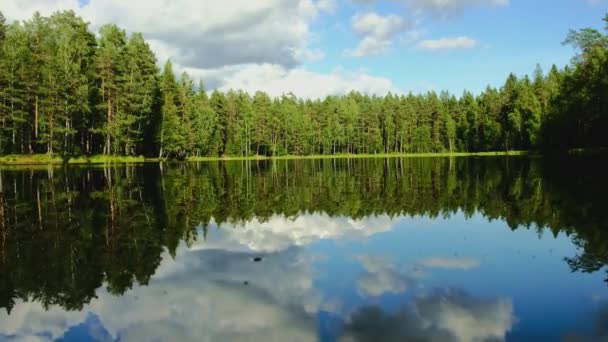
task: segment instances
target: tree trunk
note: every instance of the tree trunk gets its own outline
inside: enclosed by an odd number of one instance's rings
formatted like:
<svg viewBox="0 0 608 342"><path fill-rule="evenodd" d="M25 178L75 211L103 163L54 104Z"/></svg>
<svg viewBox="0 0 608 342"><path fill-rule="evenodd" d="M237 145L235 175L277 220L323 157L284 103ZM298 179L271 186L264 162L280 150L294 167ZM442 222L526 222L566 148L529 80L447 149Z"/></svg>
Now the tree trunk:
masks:
<svg viewBox="0 0 608 342"><path fill-rule="evenodd" d="M111 144L110 131L112 118L112 114L111 103L110 93L108 91L107 104L107 124L106 141L105 154L110 154L110 142Z"/></svg>
<svg viewBox="0 0 608 342"><path fill-rule="evenodd" d="M36 95L35 100L35 110L34 115L35 113L34 120L34 135L37 140L38 138L38 120L39 116L38 107L38 102L39 100L38 95Z"/></svg>

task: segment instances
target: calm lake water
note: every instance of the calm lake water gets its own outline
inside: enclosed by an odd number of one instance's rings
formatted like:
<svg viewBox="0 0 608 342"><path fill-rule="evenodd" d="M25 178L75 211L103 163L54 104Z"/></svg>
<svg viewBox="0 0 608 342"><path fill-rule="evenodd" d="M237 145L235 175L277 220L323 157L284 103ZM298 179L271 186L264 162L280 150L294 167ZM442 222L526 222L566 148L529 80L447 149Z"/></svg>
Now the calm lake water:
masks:
<svg viewBox="0 0 608 342"><path fill-rule="evenodd" d="M608 170L600 161L580 158L554 163L525 157L497 158L431 158L280 161L173 164L119 165L108 168L67 167L0 170L0 341L318 341L509 341L608 340L608 292L606 266L608 262Z"/></svg>

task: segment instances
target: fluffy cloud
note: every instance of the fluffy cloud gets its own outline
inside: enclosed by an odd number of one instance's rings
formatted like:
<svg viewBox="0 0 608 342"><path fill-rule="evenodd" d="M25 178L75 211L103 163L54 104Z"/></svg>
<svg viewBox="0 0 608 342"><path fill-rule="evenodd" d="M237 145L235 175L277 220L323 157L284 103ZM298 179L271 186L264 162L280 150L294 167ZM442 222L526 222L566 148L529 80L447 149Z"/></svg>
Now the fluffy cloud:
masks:
<svg viewBox="0 0 608 342"><path fill-rule="evenodd" d="M9 19L28 19L36 9L46 16L58 9L72 9L89 21L93 30L105 23L115 23L131 32L142 32L157 55L160 65L166 60L171 59L177 72L187 71L197 78L202 77L208 88L242 88L250 91L265 90L277 95L291 91L299 96L316 97L332 94L341 94L350 90L358 90L368 93L383 94L390 90L395 91L391 81L385 78L374 77L362 71L350 72L314 73L302 67L302 63L321 59L325 54L313 46L316 36L310 25L323 13L331 13L337 9L336 0L267 0L251 1L247 0L215 1L181 0L175 1L153 0L91 0L80 7L78 0L5 0L1 9Z"/></svg>
<svg viewBox="0 0 608 342"><path fill-rule="evenodd" d="M329 13L333 13L337 8L337 5L336 0L318 0L317 3L317 8L321 11Z"/></svg>
<svg viewBox="0 0 608 342"><path fill-rule="evenodd" d="M362 256L358 258L366 273L359 278L357 283L360 292L365 295L372 296L379 296L388 293L401 293L406 291L413 282L403 271L399 269L393 264L384 258L368 256Z"/></svg>
<svg viewBox="0 0 608 342"><path fill-rule="evenodd" d="M404 340L439 341L456 342L474 342L504 340L514 323L513 306L509 299L479 300L471 297L464 293L456 291L439 292L429 296L416 299L412 306L404 308L395 314L386 312L378 307L363 307L353 313L340 341L383 340L397 341Z"/></svg>
<svg viewBox="0 0 608 342"><path fill-rule="evenodd" d="M355 15L352 19L352 27L355 34L361 38L358 46L354 50L346 52L351 56L356 57L371 55L376 55L384 53L392 44L392 40L395 36L412 28L412 25L401 17L393 14L384 16L372 12L368 13Z"/></svg>
<svg viewBox="0 0 608 342"><path fill-rule="evenodd" d="M57 9L73 9L91 23L93 30L106 23L114 23L125 28L130 32L142 32L151 43L161 61L171 58L179 66L194 68L216 68L228 65L236 65L248 63L272 63L291 68L299 64L299 56L306 55L311 38L310 23L323 10L331 9L333 1L323 0L316 2L309 0L261 0L257 1L235 0L221 2L213 1L182 0L176 1L152 0L91 0L85 5L80 7L77 0L8 0L2 9L9 19L28 19L36 9L46 15Z"/></svg>
<svg viewBox="0 0 608 342"><path fill-rule="evenodd" d="M32 14L36 11L40 12L41 15L49 15L58 10L71 9L78 9L79 5L78 0L3 0L1 11L9 20L19 20L31 18Z"/></svg>
<svg viewBox="0 0 608 342"><path fill-rule="evenodd" d="M152 340L176 340L185 341L218 340L313 341L317 340L315 313L320 310L334 312L339 305L339 300L324 297L314 289L312 263L317 257L298 247L320 239L362 237L391 229L393 220L383 216L358 220L343 217L331 218L326 215L301 215L296 218L275 216L264 222L253 220L239 224L227 224L209 234L206 241L196 240L188 248L180 247L174 259L164 254L163 260L148 286L138 286L121 297L116 297L104 289L98 289L96 298L80 312L66 312L54 305L47 310L38 302L18 302L10 315L0 311L0 337L6 335L25 340L53 340L62 336L73 327L86 321L92 312L108 335L125 341ZM262 257L262 262L252 262L253 257Z"/></svg>
<svg viewBox="0 0 608 342"><path fill-rule="evenodd" d="M449 38L443 38L435 40L424 40L418 43L417 46L420 49L427 51L431 51L452 50L473 48L477 46L478 42L474 39L464 36Z"/></svg>
<svg viewBox="0 0 608 342"><path fill-rule="evenodd" d="M392 2L402 3L412 11L418 14L427 14L441 18L447 18L459 15L467 8L485 6L505 6L509 4L509 0L392 0ZM380 0L351 0L352 4L369 5L382 1ZM590 3L604 0L586 0Z"/></svg>
<svg viewBox="0 0 608 342"><path fill-rule="evenodd" d="M421 50L432 51L462 49L477 47L478 43L475 39L465 36L443 38L435 40L419 40L428 33L426 29L415 28L418 24L428 17L444 19L460 15L465 9L483 6L505 6L509 4L509 0L392 0L395 2L399 2L406 6L413 14L413 18L417 18L415 26L413 20L409 21L393 14L384 16L371 12L363 15L359 14L355 15L352 20L353 30L361 39L356 49L346 51L350 55L356 57L382 54L392 45L394 36L400 36L401 43L410 44L420 41L415 46ZM352 3L362 5L371 5L381 0L351 0Z"/></svg>
<svg viewBox="0 0 608 342"><path fill-rule="evenodd" d="M330 217L326 214L315 214L313 215L300 215L295 218L287 218L283 216L274 216L263 223L256 219L240 224L231 224L223 225L221 230L202 245L205 249L210 244L216 243L223 248L227 246L243 246L250 250L268 252L275 252L285 250L293 246L302 246L321 239L331 239L346 238L350 239L363 238L382 232L388 231L396 224L387 216L371 217L357 220L346 217Z"/></svg>
<svg viewBox="0 0 608 342"><path fill-rule="evenodd" d="M137 287L121 297L113 296L105 290L98 290L98 296L80 312L66 312L53 306L47 311L38 303L17 303L11 315L7 316L5 312L0 313L0 334L11 335L23 340L54 340L64 335L70 328L87 320L88 313L93 313L112 339L119 337L123 341L162 340L197 341L204 340L233 341L237 340L294 341L316 341L316 322L313 315L320 307L321 299L314 291L312 284L311 259L300 249L291 249L278 254L263 254L264 262L256 263L251 261L253 254L245 252L233 252L218 250L187 250L183 249L174 262L165 256L165 271L155 275L149 286Z"/></svg>
<svg viewBox="0 0 608 342"><path fill-rule="evenodd" d="M80 312L66 312L54 306L47 310L37 302L18 302L10 316L0 311L0 334L22 341L48 341L62 337L74 327L84 323L89 331L97 330L97 334L126 341L163 340L198 341L203 340L235 341L239 340L292 341L317 341L317 324L316 311L336 309L324 304L336 301L325 297L315 289L313 281L314 271L312 265L315 257L301 248L294 247L278 252L266 253L231 250L227 236L220 235L208 244L199 243L194 249L180 248L174 260L165 255L162 266L147 286L137 286L123 296L117 297L102 289L98 290L97 297ZM478 300L459 292L449 291L418 298L411 305L395 314L386 313L379 308L363 307L346 319L342 341L358 340L364 331L379 339L400 340L409 338L436 341L479 341L503 339L514 323L512 304L506 299ZM360 261L368 271L383 278L374 280L388 289L406 289L408 284L402 282L402 272L382 258L360 257ZM258 263L251 262L254 255L264 258ZM379 293L377 288L365 287L373 293ZM331 311L338 316L342 316L338 311Z"/></svg>
<svg viewBox="0 0 608 342"><path fill-rule="evenodd" d="M399 267L386 258L374 256L364 255L356 258L360 263L365 272L359 278L357 282L359 291L362 295L371 296L380 296L389 293L397 294L405 292L409 289L418 287L425 276L427 269L438 268L460 270L466 271L475 268L479 266L479 261L475 259L451 257L431 257L421 260L408 269L403 267Z"/></svg>
<svg viewBox="0 0 608 342"><path fill-rule="evenodd" d="M173 259L164 254L163 261L148 285L135 287L119 298L100 288L96 298L79 312L66 312L54 305L47 309L37 302L17 302L10 316L0 311L0 336L10 336L16 340L35 341L55 340L70 332L73 327L84 324L86 329L113 340L118 337L125 341L156 340L178 340L183 341L216 340L314 341L318 338L316 313L321 310L332 312L335 317L346 324L344 340L355 339L362 329L383 336L401 336L407 330L407 337L428 337L432 340L453 341L477 341L502 338L511 327L513 320L511 303L507 300L477 300L460 293L449 292L416 299L411 308L394 315L383 313L367 317L368 309L361 309L346 321L339 309L339 299L328 298L315 288L313 263L320 258L300 247L319 239L365 237L391 229L395 222L388 217L382 216L354 220L350 218L311 214L290 218L275 216L264 222L253 220L239 224L225 224L220 230L212 229L205 241L195 240L188 249L181 245ZM366 272L357 283L361 293L374 296L390 292L401 293L413 287L421 278L381 257L362 256L358 258ZM443 258L428 258L426 263L434 267L473 264L468 260L447 261ZM253 257L262 257L262 262L253 262Z"/></svg>
<svg viewBox="0 0 608 342"><path fill-rule="evenodd" d="M147 0L124 1L116 0L92 0L89 4L82 8L82 13L96 25L100 23L112 22L127 28L131 31L143 32L147 38L166 44L171 54L163 57L170 57L180 65L199 68L215 68L227 65L235 65L247 63L272 63L288 67L292 67L298 64L297 54L307 49L311 38L310 21L318 15L319 8L316 3L309 0L263 0L259 1L235 0L225 2L186 0L177 1Z"/></svg>
<svg viewBox="0 0 608 342"><path fill-rule="evenodd" d="M427 13L434 16L446 18L455 16L460 14L467 8L483 6L505 6L509 4L509 0L405 0L407 5L411 10L423 13Z"/></svg>
<svg viewBox="0 0 608 342"><path fill-rule="evenodd" d="M239 67L229 67L212 70L204 70L186 69L196 77L202 77L208 86L222 90L241 89L253 94L256 90L262 90L273 96L279 96L285 93L291 92L301 97L308 98L318 98L328 95L339 95L354 90L364 93L371 94L383 95L390 91L396 93L401 92L390 79L370 75L366 70L348 71L338 68L328 73L322 73L314 72L302 67L288 69L279 65L269 64L253 64Z"/></svg>

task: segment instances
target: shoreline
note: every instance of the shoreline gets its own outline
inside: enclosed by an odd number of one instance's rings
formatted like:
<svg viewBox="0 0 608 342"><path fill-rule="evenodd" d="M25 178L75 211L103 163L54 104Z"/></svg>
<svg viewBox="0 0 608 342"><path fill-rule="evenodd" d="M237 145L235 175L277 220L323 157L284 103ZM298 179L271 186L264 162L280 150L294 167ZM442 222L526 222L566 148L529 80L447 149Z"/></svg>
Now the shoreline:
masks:
<svg viewBox="0 0 608 342"><path fill-rule="evenodd" d="M233 161L287 160L341 159L361 159L384 158L421 158L444 157L483 157L506 156L539 156L539 153L532 151L495 151L493 152L450 152L428 153L404 153L360 154L313 155L296 155L274 156L236 156L214 157L192 157L186 158L185 162ZM146 158L142 156L115 156L97 155L85 157L75 157L65 160L58 155L38 154L24 155L8 155L0 156L0 166L11 165L19 166L38 165L57 165L61 164L78 165L110 164L149 163L156 163L171 160L156 158Z"/></svg>
<svg viewBox="0 0 608 342"><path fill-rule="evenodd" d="M275 156L224 157L193 157L187 158L187 161L192 162L217 161L239 161L252 160L256 161L261 160L297 160L336 159L363 159L386 158L421 158L444 157L476 157L509 156L540 155L532 151L499 151L497 152L449 152L427 153L404 153L360 154L347 154L325 155L297 155Z"/></svg>

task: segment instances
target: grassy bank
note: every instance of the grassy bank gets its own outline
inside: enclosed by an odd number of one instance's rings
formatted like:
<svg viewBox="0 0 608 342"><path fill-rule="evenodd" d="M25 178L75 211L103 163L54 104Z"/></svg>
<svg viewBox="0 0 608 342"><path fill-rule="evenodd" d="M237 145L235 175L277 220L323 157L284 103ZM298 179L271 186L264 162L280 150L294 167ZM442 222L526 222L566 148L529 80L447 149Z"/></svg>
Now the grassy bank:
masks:
<svg viewBox="0 0 608 342"><path fill-rule="evenodd" d="M138 163L159 161L156 159L148 159L141 156L114 156L100 155L88 156L72 157L67 160L58 155L40 154L27 154L23 155L8 155L0 156L0 165L44 165L61 164L65 163L70 164L103 164L126 163Z"/></svg>
<svg viewBox="0 0 608 342"><path fill-rule="evenodd" d="M462 152L426 153L411 153L397 154L393 153L385 154L348 154L326 155L307 155L301 156L297 155L277 156L272 157L268 156L228 157L189 157L187 161L217 161L240 160L283 160L306 159L350 159L373 158L409 158L432 157L459 157L482 156L510 156L533 155L536 153L528 151L499 151L497 152Z"/></svg>
<svg viewBox="0 0 608 342"><path fill-rule="evenodd" d="M530 155L535 153L527 151L504 151L500 152L483 152L469 153L465 152L443 153L417 153L395 154L349 154L327 155L311 155L303 156L293 155L269 157L270 156L228 157L190 157L186 160L193 162L204 161L254 160L284 160L307 159L330 159L392 158L409 158L432 157L457 157L480 156L505 156ZM146 158L142 156L111 156L103 155L72 157L67 160L58 155L40 154L28 154L24 155L10 155L0 156L0 165L44 165L61 164L65 163L70 164L99 164L132 163L159 162L159 158Z"/></svg>
<svg viewBox="0 0 608 342"><path fill-rule="evenodd" d="M0 165L36 165L59 164L63 162L61 157L57 155L41 154L29 154L25 155L8 155L0 156Z"/></svg>
<svg viewBox="0 0 608 342"><path fill-rule="evenodd" d="M69 164L102 164L125 163L138 163L151 162L158 161L158 159L147 159L142 156L119 156L97 155L92 156L88 156L74 157L70 158L67 162Z"/></svg>

